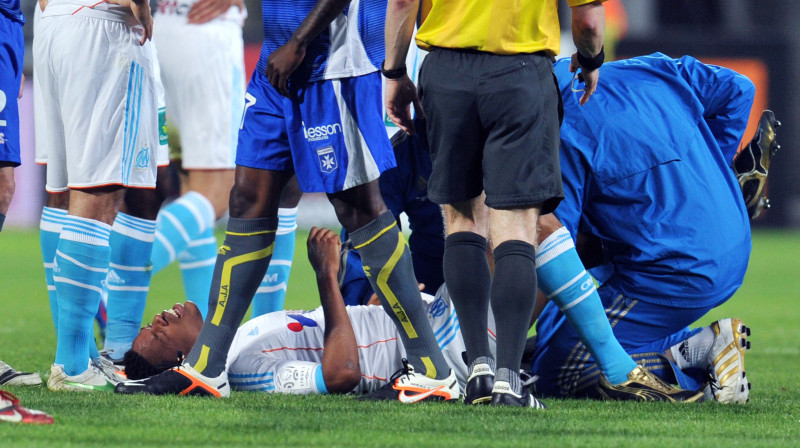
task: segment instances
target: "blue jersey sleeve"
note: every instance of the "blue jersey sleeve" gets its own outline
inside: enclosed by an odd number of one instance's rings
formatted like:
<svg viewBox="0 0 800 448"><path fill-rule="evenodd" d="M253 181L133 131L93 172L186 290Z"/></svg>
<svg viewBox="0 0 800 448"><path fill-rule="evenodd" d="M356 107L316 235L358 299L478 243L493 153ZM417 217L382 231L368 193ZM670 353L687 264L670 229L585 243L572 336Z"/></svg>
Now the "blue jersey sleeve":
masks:
<svg viewBox="0 0 800 448"><path fill-rule="evenodd" d="M719 145L727 163L731 163L738 150L739 144L747 124L755 93L755 86L747 77L727 68L705 64L690 56L684 56L676 61L680 75L689 83L698 99L704 107L704 117Z"/></svg>

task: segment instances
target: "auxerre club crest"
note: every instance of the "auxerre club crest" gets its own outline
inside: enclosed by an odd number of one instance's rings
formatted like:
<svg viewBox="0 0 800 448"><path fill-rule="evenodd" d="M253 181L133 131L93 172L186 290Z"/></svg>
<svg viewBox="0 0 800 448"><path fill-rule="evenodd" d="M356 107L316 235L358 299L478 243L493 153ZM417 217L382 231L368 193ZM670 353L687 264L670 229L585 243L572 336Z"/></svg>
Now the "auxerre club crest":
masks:
<svg viewBox="0 0 800 448"><path fill-rule="evenodd" d="M329 173L335 170L338 166L338 164L334 150L332 146L328 146L317 149L317 153L321 171L325 173Z"/></svg>

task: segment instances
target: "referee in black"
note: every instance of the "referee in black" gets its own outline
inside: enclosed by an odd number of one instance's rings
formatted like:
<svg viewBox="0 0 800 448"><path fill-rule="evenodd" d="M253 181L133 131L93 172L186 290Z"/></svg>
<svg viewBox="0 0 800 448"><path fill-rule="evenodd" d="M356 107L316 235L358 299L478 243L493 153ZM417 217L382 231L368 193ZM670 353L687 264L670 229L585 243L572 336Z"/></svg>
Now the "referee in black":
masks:
<svg viewBox="0 0 800 448"><path fill-rule="evenodd" d="M429 199L443 205L446 234L444 262L444 276L458 314L471 368L464 402L544 408L526 389L518 372L536 293L535 252L537 216L553 211L563 195L558 159L560 98L551 66L561 44L556 0L423 0L420 11L420 0L389 0L385 33L387 54L382 69L386 81L386 105L389 118L403 130L413 134L410 106L426 117L433 167L428 186ZM603 58L604 10L601 0L568 0L572 13L573 38L578 51L573 57L573 70L581 69L586 88L580 103L584 104L594 92ZM419 47L430 51L420 70L420 94L406 73L405 59L418 15L423 20L415 39ZM486 329L490 301L497 326L497 360L491 357ZM487 239L491 242L496 267L491 276L486 255Z"/></svg>

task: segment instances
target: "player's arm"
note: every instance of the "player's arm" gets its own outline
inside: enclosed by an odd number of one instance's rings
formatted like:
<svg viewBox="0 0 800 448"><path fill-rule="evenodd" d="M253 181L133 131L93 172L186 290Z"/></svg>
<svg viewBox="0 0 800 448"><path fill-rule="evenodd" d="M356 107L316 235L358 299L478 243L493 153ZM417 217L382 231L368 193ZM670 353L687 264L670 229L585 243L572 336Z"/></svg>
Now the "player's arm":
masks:
<svg viewBox="0 0 800 448"><path fill-rule="evenodd" d="M416 113L422 118L424 115L416 87L408 75L404 65L416 22L419 6L419 0L389 0L387 7L387 14L385 28L385 59L382 66L382 72L386 78L385 99L387 114L394 124L407 133L414 134L415 130L411 116L410 107L413 102Z"/></svg>
<svg viewBox="0 0 800 448"><path fill-rule="evenodd" d="M290 38L288 42L270 54L267 63L266 74L271 85L279 92L284 95L288 95L288 81L293 72L297 69L304 59L307 47L349 4L351 0L319 0Z"/></svg>
<svg viewBox="0 0 800 448"><path fill-rule="evenodd" d="M339 236L331 230L312 227L307 243L309 260L315 272L325 321L324 348L322 359L322 373L326 389L330 393L347 393L357 386L361 378L361 372L356 338L339 289L337 276L339 271L341 242Z"/></svg>
<svg viewBox="0 0 800 448"><path fill-rule="evenodd" d="M728 163L732 162L748 122L749 115L755 94L755 86L747 77L727 68L706 64L690 56L685 56L677 60L679 73L691 87L704 109L703 116L717 141Z"/></svg>
<svg viewBox="0 0 800 448"><path fill-rule="evenodd" d="M599 68L604 59L603 46L605 26L605 11L601 1L582 4L576 0L570 0L569 3L572 8L572 28L573 40L578 52L572 55L570 71L574 72L580 67L586 88L579 101L581 105L585 104L596 89L599 78Z"/></svg>
<svg viewBox="0 0 800 448"><path fill-rule="evenodd" d="M201 24L206 23L226 13L232 6L236 6L241 10L245 9L244 0L200 0L192 5L187 15L187 22L191 24Z"/></svg>

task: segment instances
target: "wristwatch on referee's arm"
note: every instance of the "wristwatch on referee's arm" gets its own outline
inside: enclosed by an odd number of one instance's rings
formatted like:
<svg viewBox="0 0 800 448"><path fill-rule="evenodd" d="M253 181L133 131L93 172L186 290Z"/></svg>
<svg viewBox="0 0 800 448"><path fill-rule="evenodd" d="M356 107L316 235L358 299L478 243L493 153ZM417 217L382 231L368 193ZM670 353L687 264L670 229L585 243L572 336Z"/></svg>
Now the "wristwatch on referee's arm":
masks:
<svg viewBox="0 0 800 448"><path fill-rule="evenodd" d="M405 64L404 64L399 67L391 69L385 69L385 59L381 65L381 72L384 77L388 79L397 79L401 78L407 74L407 68Z"/></svg>

